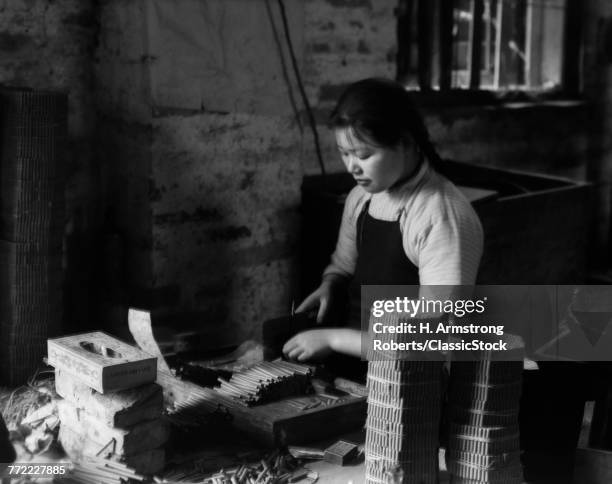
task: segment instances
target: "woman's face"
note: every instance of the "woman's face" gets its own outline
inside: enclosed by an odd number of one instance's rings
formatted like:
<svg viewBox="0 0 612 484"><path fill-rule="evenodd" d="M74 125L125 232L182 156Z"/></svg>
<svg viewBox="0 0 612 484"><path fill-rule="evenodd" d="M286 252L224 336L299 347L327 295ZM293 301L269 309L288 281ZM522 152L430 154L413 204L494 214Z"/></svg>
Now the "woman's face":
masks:
<svg viewBox="0 0 612 484"><path fill-rule="evenodd" d="M351 127L335 129L337 146L347 170L361 187L369 193L377 193L388 189L398 181L412 173L417 165L417 157L414 149L407 149L403 143L394 148L381 147L362 141L356 137Z"/></svg>

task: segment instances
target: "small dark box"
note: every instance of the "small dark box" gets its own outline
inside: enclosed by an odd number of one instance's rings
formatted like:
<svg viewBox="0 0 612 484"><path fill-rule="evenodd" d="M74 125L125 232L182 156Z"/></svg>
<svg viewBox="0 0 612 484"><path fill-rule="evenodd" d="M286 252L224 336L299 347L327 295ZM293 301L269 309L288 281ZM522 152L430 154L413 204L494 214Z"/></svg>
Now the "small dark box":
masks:
<svg viewBox="0 0 612 484"><path fill-rule="evenodd" d="M356 457L358 448L356 444L340 440L326 449L324 453L324 460L337 465L344 466Z"/></svg>

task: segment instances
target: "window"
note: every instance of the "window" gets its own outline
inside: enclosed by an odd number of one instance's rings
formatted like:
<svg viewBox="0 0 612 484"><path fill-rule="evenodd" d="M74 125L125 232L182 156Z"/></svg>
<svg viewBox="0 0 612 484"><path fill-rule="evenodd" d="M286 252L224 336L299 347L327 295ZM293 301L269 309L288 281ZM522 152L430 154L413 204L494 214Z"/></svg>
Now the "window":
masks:
<svg viewBox="0 0 612 484"><path fill-rule="evenodd" d="M554 92L577 94L579 87L580 33L580 0L400 0L398 11L398 78L411 88L425 90L468 90Z"/></svg>

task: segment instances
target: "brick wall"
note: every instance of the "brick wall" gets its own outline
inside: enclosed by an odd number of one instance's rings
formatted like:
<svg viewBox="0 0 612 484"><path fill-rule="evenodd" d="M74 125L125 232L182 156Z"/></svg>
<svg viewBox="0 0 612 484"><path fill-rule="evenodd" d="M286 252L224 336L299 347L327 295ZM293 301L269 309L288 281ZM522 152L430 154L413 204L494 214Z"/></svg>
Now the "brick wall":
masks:
<svg viewBox="0 0 612 484"><path fill-rule="evenodd" d="M168 11L168 1L149 2L106 1L102 11L98 93L106 123L114 134L110 152L116 154L111 186L126 186L133 198L120 194L111 197L124 209L123 229L127 232L131 250L140 254L127 262L132 283L151 288L152 302L174 314L184 312L190 325L203 329L229 328L215 337L237 340L256 335L262 320L287 311L296 292L299 189L302 175L319 173L312 138L292 72L276 2L211 1L198 13L189 0L178 3L183 10ZM325 126L326 116L345 84L366 76L395 76L395 0L308 0L286 3L297 57L308 96L317 120L327 170L343 171L332 134ZM588 159L598 152L588 134L590 119L588 107L551 105L546 107L516 106L497 108L442 108L426 110L426 119L441 155L454 159L584 178ZM233 31L230 22L239 11L259 20L240 32ZM183 25L183 35L192 40L183 50L173 46L176 25ZM231 38L248 46L239 60ZM193 63L188 52L199 53L203 61ZM198 34L198 21L206 21L209 28Z"/></svg>

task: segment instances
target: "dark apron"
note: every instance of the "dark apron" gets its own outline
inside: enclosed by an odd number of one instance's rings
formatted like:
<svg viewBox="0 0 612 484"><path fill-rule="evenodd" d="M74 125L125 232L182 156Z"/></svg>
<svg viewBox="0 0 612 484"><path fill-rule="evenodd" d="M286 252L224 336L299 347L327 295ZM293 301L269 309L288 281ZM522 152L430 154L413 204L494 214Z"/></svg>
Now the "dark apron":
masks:
<svg viewBox="0 0 612 484"><path fill-rule="evenodd" d="M347 326L356 329L361 329L361 317L368 318L370 302L361 300L361 285L419 285L419 279L418 268L409 260L404 251L402 234L399 223L399 218L394 221L384 221L373 218L368 212L370 199L364 205L358 218L356 230L357 256L355 271L348 290L349 301L348 308ZM367 372L367 362L358 360L354 358L336 354L331 357L329 363L334 372L359 380L364 380Z"/></svg>

